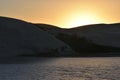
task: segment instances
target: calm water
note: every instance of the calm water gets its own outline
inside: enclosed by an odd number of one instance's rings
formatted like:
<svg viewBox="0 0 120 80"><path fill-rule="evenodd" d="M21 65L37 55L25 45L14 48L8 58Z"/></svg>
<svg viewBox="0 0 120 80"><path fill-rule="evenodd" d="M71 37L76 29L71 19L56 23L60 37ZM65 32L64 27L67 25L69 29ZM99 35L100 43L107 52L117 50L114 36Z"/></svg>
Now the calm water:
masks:
<svg viewBox="0 0 120 80"><path fill-rule="evenodd" d="M19 59L1 60L0 63L0 80L120 80L120 58L30 58L28 59Z"/></svg>

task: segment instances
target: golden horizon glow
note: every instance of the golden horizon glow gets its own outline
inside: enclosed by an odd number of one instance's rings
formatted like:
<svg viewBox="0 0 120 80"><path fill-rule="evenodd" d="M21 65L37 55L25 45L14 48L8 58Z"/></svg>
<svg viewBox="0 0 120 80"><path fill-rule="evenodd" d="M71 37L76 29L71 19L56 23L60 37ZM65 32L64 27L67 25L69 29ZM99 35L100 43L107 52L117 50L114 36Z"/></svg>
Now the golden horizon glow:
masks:
<svg viewBox="0 0 120 80"><path fill-rule="evenodd" d="M120 0L68 0L32 0L0 0L0 16L4 16L9 17L20 19L30 22L37 23L42 23L54 25L59 26L57 27L68 28L80 26L92 24L107 23L107 24L112 23L116 23L120 22L120 8L119 10L120 4Z"/></svg>
<svg viewBox="0 0 120 80"><path fill-rule="evenodd" d="M101 20L100 17L92 12L92 13L88 11L86 13L86 11L82 13L81 14L76 12L77 13L74 13L68 16L68 20L67 18L65 22L64 20L65 23L63 23L67 25L63 25L67 28L69 28L76 27L86 25L93 24L97 24L101 22L102 22L102 18Z"/></svg>

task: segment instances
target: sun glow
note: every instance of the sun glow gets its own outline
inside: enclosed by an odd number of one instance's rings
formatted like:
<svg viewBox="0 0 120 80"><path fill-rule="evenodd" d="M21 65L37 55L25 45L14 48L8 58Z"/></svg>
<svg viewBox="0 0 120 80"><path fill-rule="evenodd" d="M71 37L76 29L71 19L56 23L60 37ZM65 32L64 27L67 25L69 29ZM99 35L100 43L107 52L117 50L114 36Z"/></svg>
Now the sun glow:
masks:
<svg viewBox="0 0 120 80"><path fill-rule="evenodd" d="M68 19L66 24L67 28L76 27L86 25L93 24L97 24L102 21L100 19L97 15L94 14L86 13L83 14L74 14L70 15L70 17ZM68 24L68 25L67 26L67 24Z"/></svg>

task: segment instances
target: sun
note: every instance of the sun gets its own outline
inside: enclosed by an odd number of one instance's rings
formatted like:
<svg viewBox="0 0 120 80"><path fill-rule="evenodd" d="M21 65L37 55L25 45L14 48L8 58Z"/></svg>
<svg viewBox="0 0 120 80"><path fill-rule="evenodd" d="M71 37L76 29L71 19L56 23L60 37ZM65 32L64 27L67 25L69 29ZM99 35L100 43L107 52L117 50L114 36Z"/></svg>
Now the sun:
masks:
<svg viewBox="0 0 120 80"><path fill-rule="evenodd" d="M67 21L66 24L66 28L70 28L75 27L86 25L93 24L97 24L101 22L100 18L96 15L94 14L86 13L82 13L84 14L73 14L69 16Z"/></svg>

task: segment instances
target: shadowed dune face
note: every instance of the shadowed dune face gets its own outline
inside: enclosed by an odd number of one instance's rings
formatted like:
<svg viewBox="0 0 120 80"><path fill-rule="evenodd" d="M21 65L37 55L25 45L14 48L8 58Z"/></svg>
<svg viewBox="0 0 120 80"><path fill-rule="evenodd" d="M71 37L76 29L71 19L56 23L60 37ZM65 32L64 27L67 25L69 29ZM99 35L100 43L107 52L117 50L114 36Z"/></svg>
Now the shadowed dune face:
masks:
<svg viewBox="0 0 120 80"><path fill-rule="evenodd" d="M50 35L44 31L38 28L31 24L20 20L9 18L4 17L0 17L0 56L15 56L23 54L32 54L48 52L55 49L58 49L59 52L62 47L66 48L66 50L70 50L69 46L68 46L59 40Z"/></svg>

